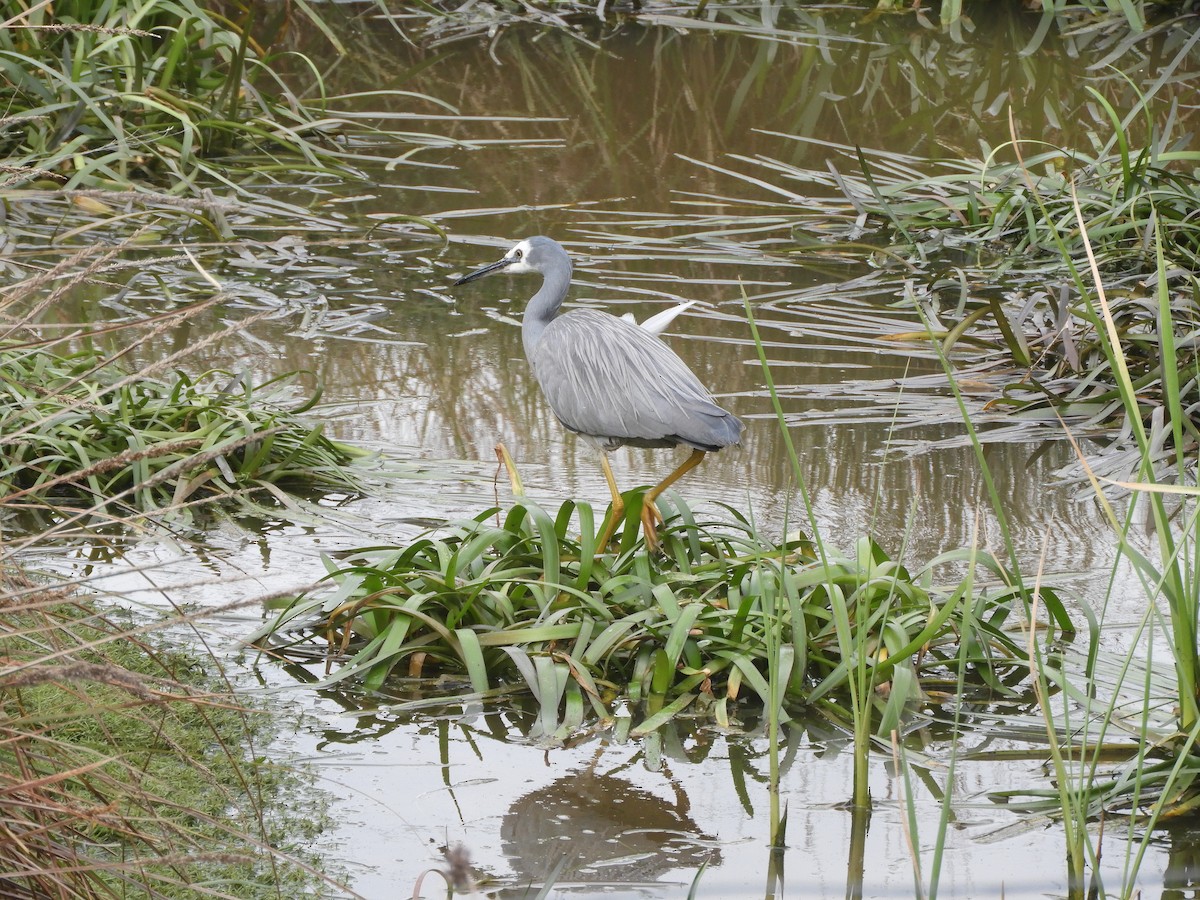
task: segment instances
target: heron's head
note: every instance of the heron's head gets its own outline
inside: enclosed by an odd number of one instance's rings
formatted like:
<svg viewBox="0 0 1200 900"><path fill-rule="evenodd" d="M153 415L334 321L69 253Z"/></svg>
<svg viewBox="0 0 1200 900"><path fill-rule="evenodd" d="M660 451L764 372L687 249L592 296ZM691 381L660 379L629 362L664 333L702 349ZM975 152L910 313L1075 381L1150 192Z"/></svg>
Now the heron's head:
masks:
<svg viewBox="0 0 1200 900"><path fill-rule="evenodd" d="M544 236L536 236L519 241L499 260L483 267L455 281L455 285L461 285L500 271L515 274L539 273L545 275L553 271L562 270L569 276L571 271L571 261L562 246L552 239Z"/></svg>

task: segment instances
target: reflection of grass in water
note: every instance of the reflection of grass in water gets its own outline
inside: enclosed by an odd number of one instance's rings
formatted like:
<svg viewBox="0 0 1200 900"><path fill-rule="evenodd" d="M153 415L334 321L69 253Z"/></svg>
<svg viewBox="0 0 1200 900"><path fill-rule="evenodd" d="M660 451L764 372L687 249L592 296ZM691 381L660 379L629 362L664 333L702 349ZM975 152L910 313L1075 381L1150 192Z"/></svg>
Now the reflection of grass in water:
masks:
<svg viewBox="0 0 1200 900"><path fill-rule="evenodd" d="M1005 140L1004 100L1015 110L1022 132L1065 144L1086 146L1091 133L1106 126L1104 113L1078 85L1083 68L1088 81L1119 107L1133 103L1157 56L1173 56L1191 31L1183 27L1134 40L1125 32L1094 29L1044 38L1047 45L1032 53L1037 17L1021 11L1020 4L975 4L988 12L976 32L952 38L936 29L913 28L911 16L884 16L864 24L861 16L812 6L778 6L770 28L763 28L759 6L727 11L716 5L697 20L681 17L678 32L674 21L657 24L651 5L635 20L606 28L597 53L571 31L525 27L500 30L487 48L504 65L495 78L475 83L463 110L478 113L537 111L566 117L570 122L546 134L567 135L568 150L540 159L539 197L647 196L654 188L644 172L679 171L672 154L682 152L716 162L724 151L754 155L768 148L759 128L850 144L957 158ZM459 68L445 65L421 72L419 87L430 94L458 97ZM1187 77L1167 78L1160 94L1177 98L1182 131L1190 127L1191 94ZM488 188L493 201L516 205L530 202L529 190L518 178ZM791 164L824 168L816 147L794 143L783 158ZM378 31L380 71L393 60L388 31ZM492 63L481 50L461 48L483 67ZM750 20L742 29L727 19L738 14ZM592 11L587 17L586 36L597 22ZM680 186L696 173L678 172ZM710 17L722 23L721 28L704 27ZM682 89L687 102L673 102Z"/></svg>
<svg viewBox="0 0 1200 900"><path fill-rule="evenodd" d="M294 896L310 891L319 881L307 861L289 854L311 840L322 825L319 800L287 770L264 762L260 752L271 739L270 720L232 696L229 685L213 675L213 659L165 647L147 628L117 623L65 591L37 586L10 571L0 581L3 668L0 672L0 786L0 887L14 896L96 897L137 895L151 897L230 896L244 898Z"/></svg>

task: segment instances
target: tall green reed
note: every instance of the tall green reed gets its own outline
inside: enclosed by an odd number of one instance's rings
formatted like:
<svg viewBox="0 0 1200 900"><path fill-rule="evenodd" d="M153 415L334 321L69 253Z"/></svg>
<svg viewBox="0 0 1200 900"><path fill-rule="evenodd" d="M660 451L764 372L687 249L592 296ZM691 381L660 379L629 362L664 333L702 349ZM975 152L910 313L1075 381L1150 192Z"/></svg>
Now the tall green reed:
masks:
<svg viewBox="0 0 1200 900"><path fill-rule="evenodd" d="M1151 206L1155 281L1158 413L1148 409L1144 382L1134 377L1128 357L1130 336L1117 323L1090 235L1091 226L1071 182L1070 188L1074 219L1072 238L1083 250L1084 267L1055 227L1050 233L1087 316L1095 322L1097 338L1139 455L1137 482L1107 482L1094 475L1085 456L1068 432L1116 538L1118 550L1144 587L1150 608L1133 633L1133 647L1115 668L1098 669L1098 630L1105 613L1093 624L1088 653L1073 665L1051 649L1050 639L1029 631L1028 652L1054 773L1054 801L1064 829L1070 896L1104 890L1099 871L1101 848L1093 832L1094 823L1115 811L1130 817L1126 846L1138 850L1127 856L1121 891L1132 890L1151 832L1137 833L1138 810L1150 803L1149 827L1174 808L1187 805L1197 768L1192 751L1200 729L1197 719L1197 608L1195 528L1199 518L1190 503L1192 489L1160 483L1161 450L1168 445L1172 465L1165 477L1187 481L1194 477L1188 421L1180 388L1196 371L1195 359L1175 354L1177 328L1163 233ZM1151 689L1152 624L1157 623L1172 654L1176 736L1169 735L1149 712L1164 699ZM986 461L950 362L934 340L985 477ZM1145 507L1158 553L1157 563L1149 559L1133 533L1139 505ZM1110 731L1132 732L1133 742L1120 750L1130 758L1113 775L1105 767L1105 758L1115 750L1108 738ZM1140 714L1131 716L1123 711L1129 678L1143 672ZM1104 493L1114 487L1131 491L1128 509L1120 515ZM1033 178L1028 179L1032 202L1041 209L1045 222L1051 221ZM1056 704L1051 697L1063 689L1082 709L1073 717L1071 704ZM1003 523L1003 505L988 481L992 507ZM1151 434L1146 423L1161 414L1169 419ZM1160 619L1153 609L1159 598L1165 602L1168 614ZM1043 594L1036 585L1031 594L1038 602Z"/></svg>

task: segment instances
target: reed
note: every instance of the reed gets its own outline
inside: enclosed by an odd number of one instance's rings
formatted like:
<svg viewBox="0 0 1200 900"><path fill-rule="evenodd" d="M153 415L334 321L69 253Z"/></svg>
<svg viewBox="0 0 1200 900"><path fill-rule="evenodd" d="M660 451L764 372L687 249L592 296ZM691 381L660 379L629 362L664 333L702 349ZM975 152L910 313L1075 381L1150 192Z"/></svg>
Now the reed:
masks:
<svg viewBox="0 0 1200 900"><path fill-rule="evenodd" d="M1119 403L1115 411L1135 446L1133 481L1100 477L1069 427L1060 421L1110 525L1118 549L1145 592L1146 612L1129 632L1129 650L1107 660L1098 643L1115 583L1096 614L1087 653L1070 652L1031 630L1028 636L1028 660L1054 777L1052 788L998 792L995 797L1022 811L1054 814L1063 825L1070 897L1094 896L1106 891L1100 873L1102 827L1125 828L1126 854L1119 891L1124 897L1136 888L1138 872L1157 823L1190 812L1200 801L1195 785L1200 774L1197 624L1200 613L1196 528L1200 518L1194 486L1193 439L1186 394L1198 366L1189 349L1178 352L1180 297L1172 285L1170 224L1153 218L1149 221L1154 287L1149 341L1157 348L1151 359L1156 384L1152 393L1135 373L1141 357L1141 333L1123 329L1108 286L1112 278L1091 241L1091 221L1075 190L1070 191L1074 219L1069 235L1051 234L1063 267L1079 296L1079 309L1095 326L1094 341ZM952 364L942 355L946 374L983 471L987 465ZM1150 522L1156 559L1136 532L1137 521ZM1155 641L1168 648L1173 680L1156 660ZM1003 522L1003 503L993 494L993 509ZM1108 496L1114 492L1127 498L1123 510ZM1040 600L1041 590L1035 583L1030 596ZM1055 701L1063 693L1071 702Z"/></svg>

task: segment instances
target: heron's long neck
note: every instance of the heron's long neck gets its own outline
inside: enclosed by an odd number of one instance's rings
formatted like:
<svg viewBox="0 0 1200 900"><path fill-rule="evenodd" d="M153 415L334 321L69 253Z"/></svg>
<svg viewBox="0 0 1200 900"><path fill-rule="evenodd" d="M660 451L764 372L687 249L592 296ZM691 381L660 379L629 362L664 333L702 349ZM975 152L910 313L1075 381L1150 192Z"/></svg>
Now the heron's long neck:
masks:
<svg viewBox="0 0 1200 900"><path fill-rule="evenodd" d="M522 332L525 352L528 358L540 339L545 328L557 315L560 307L567 294L571 279L571 268L569 264L565 269L545 274L542 286L529 302L523 317Z"/></svg>

